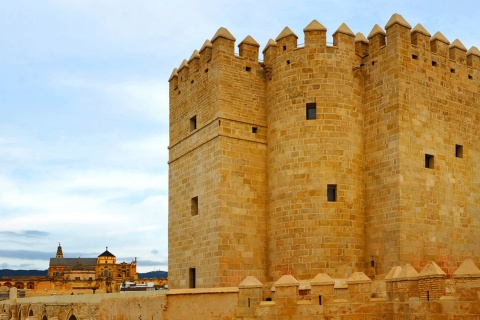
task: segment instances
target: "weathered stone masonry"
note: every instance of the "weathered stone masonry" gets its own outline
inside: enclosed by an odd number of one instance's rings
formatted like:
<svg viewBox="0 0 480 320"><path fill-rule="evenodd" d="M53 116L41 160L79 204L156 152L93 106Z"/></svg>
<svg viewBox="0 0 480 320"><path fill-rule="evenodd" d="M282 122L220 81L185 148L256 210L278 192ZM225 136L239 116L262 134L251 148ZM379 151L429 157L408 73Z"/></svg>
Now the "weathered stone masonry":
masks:
<svg viewBox="0 0 480 320"><path fill-rule="evenodd" d="M263 283L271 283L288 273L300 280L308 280L323 272L337 278L348 278L353 272L363 272L374 279L383 279L392 267L408 263L418 271L434 260L449 277L465 259L479 256L480 250L479 88L480 70L480 51L475 47L467 50L458 39L451 43L439 32L432 36L419 24L413 27L396 13L383 29L376 24L369 35L355 34L344 24L333 33L333 45L327 45L325 27L315 20L304 29L304 46L298 46L298 37L287 27L263 49L263 61L258 61L259 45L250 35L239 44L239 55L234 54L235 38L223 27L170 76L169 273L169 285L174 288L236 286L247 276L254 276Z"/></svg>

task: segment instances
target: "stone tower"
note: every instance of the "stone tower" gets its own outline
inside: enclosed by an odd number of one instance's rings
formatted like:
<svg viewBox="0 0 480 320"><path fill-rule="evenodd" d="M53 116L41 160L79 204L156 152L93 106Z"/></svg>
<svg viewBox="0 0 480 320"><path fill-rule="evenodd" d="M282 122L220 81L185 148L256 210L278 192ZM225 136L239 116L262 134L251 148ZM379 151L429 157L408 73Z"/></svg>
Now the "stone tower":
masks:
<svg viewBox="0 0 480 320"><path fill-rule="evenodd" d="M239 45L239 56L234 54L234 37L223 27L170 76L169 269L169 283L172 288L187 287L237 286L245 276L253 275L262 282L275 281L287 273L298 279L310 279L320 272L343 278L358 270L381 278L394 266L407 262L419 270L433 259L447 274L452 273L464 259L480 255L480 168L476 160L480 155L480 51L473 46L468 52L458 39L451 43L439 32L432 36L419 24L414 28L398 14L394 14L383 29L376 24L367 37L360 33L355 35L344 23L333 33L333 45L327 45L326 28L314 19L304 30L304 46L298 47L296 34L287 27L273 40L269 41L263 51L263 62L258 61L258 43L248 35Z"/></svg>
<svg viewBox="0 0 480 320"><path fill-rule="evenodd" d="M211 41L206 41L199 52L195 51L188 62L184 61L178 70L174 70L170 80L169 230L169 268L169 285L175 287L193 287L232 286L241 282L245 274L250 274L266 281L267 258L266 254L267 206L267 152L265 72L258 60L258 45L250 36L239 44L241 58L234 55L235 38L225 29L220 28Z"/></svg>

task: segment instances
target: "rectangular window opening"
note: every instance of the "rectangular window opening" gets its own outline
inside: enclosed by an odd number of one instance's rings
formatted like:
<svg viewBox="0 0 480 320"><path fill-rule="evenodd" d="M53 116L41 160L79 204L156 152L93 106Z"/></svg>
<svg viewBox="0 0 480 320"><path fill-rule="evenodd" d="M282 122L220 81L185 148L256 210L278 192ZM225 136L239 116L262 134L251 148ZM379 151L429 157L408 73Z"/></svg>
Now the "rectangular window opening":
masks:
<svg viewBox="0 0 480 320"><path fill-rule="evenodd" d="M252 127L252 133L256 134L258 132L258 128L256 127Z"/></svg>
<svg viewBox="0 0 480 320"><path fill-rule="evenodd" d="M473 77L470 73L468 76L468 79L472 80L473 78Z"/></svg>
<svg viewBox="0 0 480 320"><path fill-rule="evenodd" d="M431 62L432 66L437 67L437 62L435 61L433 61Z"/></svg>
<svg viewBox="0 0 480 320"><path fill-rule="evenodd" d="M428 290L426 293L427 297L427 301L430 301L430 293Z"/></svg>
<svg viewBox="0 0 480 320"><path fill-rule="evenodd" d="M310 291L311 290L305 289L300 289L299 291L299 295L301 296L305 296L309 295Z"/></svg>
<svg viewBox="0 0 480 320"><path fill-rule="evenodd" d="M197 129L197 120L196 116L192 116L194 117L190 118L190 131L193 131Z"/></svg>
<svg viewBox="0 0 480 320"><path fill-rule="evenodd" d="M453 68L451 68L450 71L451 73L455 73L455 69Z"/></svg>
<svg viewBox="0 0 480 320"><path fill-rule="evenodd" d="M194 216L198 215L198 196L191 198L191 215Z"/></svg>
<svg viewBox="0 0 480 320"><path fill-rule="evenodd" d="M412 54L412 59L417 60L418 60L418 55Z"/></svg>
<svg viewBox="0 0 480 320"><path fill-rule="evenodd" d="M322 305L322 297L320 294L318 297L319 305Z"/></svg>
<svg viewBox="0 0 480 320"><path fill-rule="evenodd" d="M434 168L434 156L429 154L425 154L425 168L429 168L432 169Z"/></svg>
<svg viewBox="0 0 480 320"><path fill-rule="evenodd" d="M285 46L287 45L283 45L282 49L283 47L283 51L285 51L287 47Z"/></svg>
<svg viewBox="0 0 480 320"><path fill-rule="evenodd" d="M189 288L196 288L196 269L194 268L190 268L189 271Z"/></svg>
<svg viewBox="0 0 480 320"><path fill-rule="evenodd" d="M331 184L332 185L327 185L327 201L330 202L336 202L337 200L337 185Z"/></svg>
<svg viewBox="0 0 480 320"><path fill-rule="evenodd" d="M457 158L463 158L463 147L464 146L456 144L458 145L455 146L455 154Z"/></svg>
<svg viewBox="0 0 480 320"><path fill-rule="evenodd" d="M288 66L290 64L290 60L288 60L286 62Z"/></svg>
<svg viewBox="0 0 480 320"><path fill-rule="evenodd" d="M316 104L315 102L313 103L307 103L306 106L306 119L308 120L312 120L316 119Z"/></svg>
<svg viewBox="0 0 480 320"><path fill-rule="evenodd" d="M248 66L244 69L248 72L252 71L251 70L251 67Z"/></svg>

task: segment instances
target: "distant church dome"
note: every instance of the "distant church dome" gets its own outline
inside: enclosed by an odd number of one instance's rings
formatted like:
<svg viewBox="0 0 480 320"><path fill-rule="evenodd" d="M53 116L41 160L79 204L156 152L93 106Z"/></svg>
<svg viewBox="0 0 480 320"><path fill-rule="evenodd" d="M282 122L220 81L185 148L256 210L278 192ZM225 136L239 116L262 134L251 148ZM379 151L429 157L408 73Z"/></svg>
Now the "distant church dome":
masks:
<svg viewBox="0 0 480 320"><path fill-rule="evenodd" d="M115 255L114 255L108 251L108 247L106 247L106 251L105 251L100 255L97 257L115 257Z"/></svg>

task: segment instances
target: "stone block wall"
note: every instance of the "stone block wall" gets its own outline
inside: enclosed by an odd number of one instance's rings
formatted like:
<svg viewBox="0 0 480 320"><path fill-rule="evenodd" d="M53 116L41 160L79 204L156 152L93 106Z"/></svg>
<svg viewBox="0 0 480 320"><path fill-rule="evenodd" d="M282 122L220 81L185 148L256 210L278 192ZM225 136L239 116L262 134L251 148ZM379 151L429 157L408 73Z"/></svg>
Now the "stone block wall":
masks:
<svg viewBox="0 0 480 320"><path fill-rule="evenodd" d="M250 274L266 281L266 199L267 181L266 158L266 120L264 80L265 76L258 59L251 58L258 55L258 44L248 36L239 46L242 56L234 56L234 37L223 27L211 40L206 42L199 52L195 51L190 59L173 72L170 81L170 102L169 217L169 269L169 287L176 288L227 286L238 285L246 275Z"/></svg>
<svg viewBox="0 0 480 320"><path fill-rule="evenodd" d="M299 45L297 35L287 27L274 40L270 39L263 51L263 61L258 60L259 46L250 35L239 44L239 55L234 54L235 38L223 27L171 75L170 82L170 172L169 228L170 285L174 288L189 287L189 270L195 267L197 284L202 287L233 286L249 275L254 275L263 283L277 281L282 275L290 274L300 281L311 279L320 273L327 273L333 277L344 278L355 272L363 272L376 280L384 279L390 269L406 261L415 269L424 268L431 259L451 275L467 257L480 255L480 167L477 160L480 156L480 90L480 51L474 46L468 51L458 39L451 43L439 31L433 36L419 24L413 28L401 15L394 14L384 28L375 25L367 38L361 33L354 34L344 23L333 33L333 45L326 45L326 28L314 19L304 30L305 45ZM397 288L396 294L408 300L413 287L425 284L409 280ZM192 200L197 196L200 213L196 218L190 215Z"/></svg>

